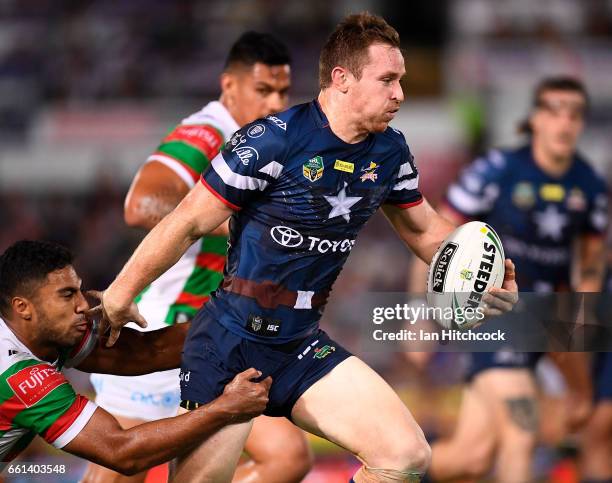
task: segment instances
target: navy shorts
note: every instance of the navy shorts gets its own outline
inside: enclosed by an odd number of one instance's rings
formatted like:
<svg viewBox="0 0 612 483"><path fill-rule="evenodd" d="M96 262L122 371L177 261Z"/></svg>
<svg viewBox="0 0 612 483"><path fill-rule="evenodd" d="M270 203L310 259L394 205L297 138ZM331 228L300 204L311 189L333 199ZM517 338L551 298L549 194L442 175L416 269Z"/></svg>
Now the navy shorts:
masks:
<svg viewBox="0 0 612 483"><path fill-rule="evenodd" d="M498 368L515 369L524 369L533 370L543 353L537 352L522 352L514 351L510 350L501 350L494 352L479 352L471 353L471 360L466 379L467 381L471 381L474 377L485 370Z"/></svg>
<svg viewBox="0 0 612 483"><path fill-rule="evenodd" d="M313 334L303 339L280 345L265 344L251 341L231 332L201 310L193 320L183 350L180 379L182 407L192 408L197 404L209 403L223 392L224 386L232 380L236 374L252 367L262 372L262 379L272 375L273 381L269 395L269 401L265 414L269 416L286 417L290 419L291 411L295 403L305 391L352 354L335 342L323 331L319 329Z"/></svg>
<svg viewBox="0 0 612 483"><path fill-rule="evenodd" d="M612 400L612 352L600 352L595 354L594 367L594 399L598 402L604 400Z"/></svg>

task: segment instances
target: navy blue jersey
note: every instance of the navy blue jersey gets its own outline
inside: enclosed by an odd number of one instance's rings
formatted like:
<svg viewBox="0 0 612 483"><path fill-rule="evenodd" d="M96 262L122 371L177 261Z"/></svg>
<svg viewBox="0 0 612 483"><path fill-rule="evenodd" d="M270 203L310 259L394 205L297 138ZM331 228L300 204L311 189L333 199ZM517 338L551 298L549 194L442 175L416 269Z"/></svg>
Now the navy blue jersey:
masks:
<svg viewBox="0 0 612 483"><path fill-rule="evenodd" d="M236 211L230 221L230 239L224 281L203 309L229 330L251 340L280 344L311 334L316 330L324 304L355 242L358 232L381 204L388 203L403 208L414 206L423 200L418 188L418 173L403 134L391 128L381 133L371 134L362 142L347 145L333 133L318 103L313 101L248 125L236 132L202 177L202 182L221 200Z"/></svg>
<svg viewBox="0 0 612 483"><path fill-rule="evenodd" d="M553 178L542 171L536 164L532 156L531 145L515 150L491 151L486 157L478 159L465 169L457 182L448 189L447 200L452 208L467 218L477 218L493 226L502 239L507 257L512 259L516 265L518 287L523 291L548 291L570 289L570 267L573 243L577 236L583 234L604 235L607 227L607 196L605 183L583 159L577 155L568 171L559 178Z"/></svg>

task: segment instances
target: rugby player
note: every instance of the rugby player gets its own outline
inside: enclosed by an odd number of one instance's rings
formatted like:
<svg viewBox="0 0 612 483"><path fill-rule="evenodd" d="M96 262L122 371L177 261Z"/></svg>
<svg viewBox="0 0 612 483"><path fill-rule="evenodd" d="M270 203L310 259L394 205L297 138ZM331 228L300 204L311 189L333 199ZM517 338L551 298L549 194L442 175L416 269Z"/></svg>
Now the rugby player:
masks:
<svg viewBox="0 0 612 483"><path fill-rule="evenodd" d="M141 318L131 303L135 295L177 261L192 243L230 217L230 245L223 283L194 318L184 349L181 371L181 407L188 411L215 398L225 382L246 364L262 363L261 371L274 378L266 414L290 418L294 423L351 451L364 463L354 477L355 482L417 481L429 464L430 449L417 423L391 387L375 372L320 330L317 325L333 284L349 254L359 230L380 206L403 240L421 258L429 263L440 243L455 227L437 214L418 192L418 171L402 133L388 126L404 98L400 82L406 71L397 32L379 16L363 13L349 16L338 25L322 49L319 74L321 92L316 100L246 125L233 136L183 201L149 233L101 299L105 316L112 326L109 345L126 322ZM213 444L205 444L177 459L173 481L229 481L252 424L246 423L219 430ZM511 310L518 288L510 275L501 288L486 295L494 310ZM507 262L507 274L513 274L513 266Z"/></svg>
<svg viewBox="0 0 612 483"><path fill-rule="evenodd" d="M558 292L573 289L579 292L596 292L601 290L603 273L604 237L607 226L607 197L605 183L576 150L588 105L588 95L582 83L568 76L543 79L534 91L532 110L522 130L530 136L529 143L514 150L495 150L473 162L450 187L441 214L457 224L476 218L492 225L501 237L506 253L516 264L518 284L523 292ZM533 370L542 353L519 352L509 348L495 353L474 353L455 431L450 439L434 442L430 475L435 480L485 476L495 465L498 482L532 481L531 470L532 457L537 438L538 420L537 394ZM590 388L583 382L589 378L576 368L581 364L586 369L582 354L568 354L555 358L566 378L574 402L567 417L568 429L574 429L587 419L590 406ZM573 262L578 264L576 283L572 285L570 277ZM571 255L576 243L580 244L577 259Z"/></svg>
<svg viewBox="0 0 612 483"><path fill-rule="evenodd" d="M235 131L251 121L286 109L290 84L290 56L284 44L270 34L247 32L234 43L229 52L220 78L221 94L219 99L208 104L182 121L168 133L137 174L127 195L124 216L128 225L150 230L173 209L198 181L200 176ZM220 284L227 250L227 223L223 223L214 233L195 242L177 263L136 297L139 310L149 323L149 330L191 320L197 311ZM311 468L312 456L303 432L288 420L261 416L254 425L245 448L251 459L240 466L233 481L288 483L301 480ZM114 415L124 428L176 414L180 400L178 370L127 378L113 375L92 375L92 383L97 392L96 403ZM144 481L145 474L126 479L104 468L91 464L86 476L96 482L127 481Z"/></svg>
<svg viewBox="0 0 612 483"><path fill-rule="evenodd" d="M110 349L99 343L97 327L85 317L89 306L81 290L81 281L72 265L72 255L65 248L47 242L21 241L8 248L0 258L0 352L1 376L0 401L1 436L0 457L2 462L12 461L38 434L53 446L126 474L132 474L166 461L195 446L227 424L239 424L261 413L266 406L270 379L257 383L249 381L262 373L252 368L238 375L215 400L188 414L148 423L127 430L122 428L113 416L83 396L76 394L69 382L61 373L62 367L75 367L81 370L131 375L177 367L180 362L180 348L185 338L187 324L145 334L128 329L119 342Z"/></svg>

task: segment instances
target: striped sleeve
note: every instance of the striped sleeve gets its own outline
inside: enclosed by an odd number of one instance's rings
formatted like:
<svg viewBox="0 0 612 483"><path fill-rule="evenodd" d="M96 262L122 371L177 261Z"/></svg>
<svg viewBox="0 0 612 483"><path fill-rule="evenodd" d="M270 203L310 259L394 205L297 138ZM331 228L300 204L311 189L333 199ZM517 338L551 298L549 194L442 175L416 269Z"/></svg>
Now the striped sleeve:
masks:
<svg viewBox="0 0 612 483"><path fill-rule="evenodd" d="M413 157L409 150L408 146L404 144L403 148L403 161L399 168L393 187L386 199L385 203L394 205L399 208L409 208L418 205L424 200L418 188L419 180L419 174Z"/></svg>
<svg viewBox="0 0 612 483"><path fill-rule="evenodd" d="M98 338L98 324L96 321L92 321L88 326L85 334L81 340L68 354L66 360L63 365L63 367L69 368L78 366L95 348L97 346Z"/></svg>
<svg viewBox="0 0 612 483"><path fill-rule="evenodd" d="M222 133L209 124L191 125L181 125L175 127L162 141L155 152L148 158L146 162L155 161L160 162L174 171L190 187L194 186L201 174L209 166L209 161L215 157L223 146L224 140Z"/></svg>
<svg viewBox="0 0 612 483"><path fill-rule="evenodd" d="M18 362L11 369L12 374L5 379L9 396L2 404L2 412L4 423L9 423L14 427L26 428L40 435L49 443L59 448L69 443L84 427L90 419L97 406L82 395L77 395L72 387L63 374L50 364L32 359Z"/></svg>
<svg viewBox="0 0 612 483"><path fill-rule="evenodd" d="M458 179L449 187L446 197L446 201L452 209L467 218L485 215L491 211L499 195L501 182L507 165L504 155L500 151L492 150L486 157L478 158L463 170Z"/></svg>
<svg viewBox="0 0 612 483"><path fill-rule="evenodd" d="M284 167L282 163L284 147L284 137L272 130L268 122L264 120L259 120L237 131L226 145L223 151L214 158L209 168L202 176L201 181L213 194L225 204L234 210L239 210L252 200L256 199L269 186L275 182L282 174Z"/></svg>

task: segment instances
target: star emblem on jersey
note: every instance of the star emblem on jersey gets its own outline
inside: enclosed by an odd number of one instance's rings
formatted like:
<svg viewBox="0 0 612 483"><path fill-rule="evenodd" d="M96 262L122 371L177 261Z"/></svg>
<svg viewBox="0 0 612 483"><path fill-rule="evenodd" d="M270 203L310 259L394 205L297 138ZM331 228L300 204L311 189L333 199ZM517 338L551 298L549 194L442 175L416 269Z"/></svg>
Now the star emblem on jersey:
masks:
<svg viewBox="0 0 612 483"><path fill-rule="evenodd" d="M328 217L329 220L341 215L348 223L350 220L350 212L352 206L362 199L362 197L351 197L346 195L346 190L348 183L344 181L344 187L340 191L337 196L323 196L332 207Z"/></svg>
<svg viewBox="0 0 612 483"><path fill-rule="evenodd" d="M558 208L554 205L548 205L543 212L534 212L534 219L537 225L538 231L538 235L543 238L548 237L553 240L558 241L562 239L562 233L564 228L568 223L568 219L567 215L559 212Z"/></svg>

